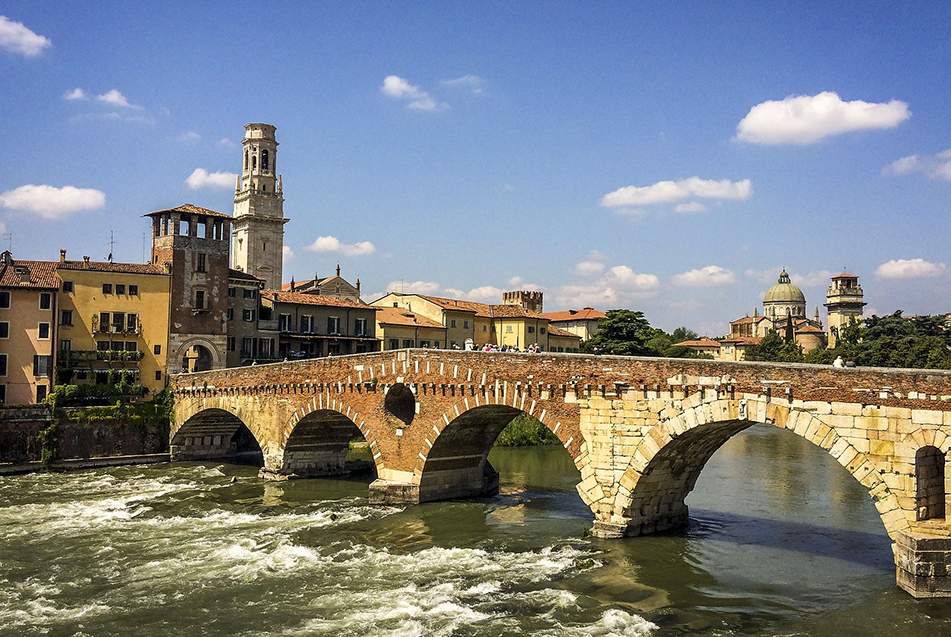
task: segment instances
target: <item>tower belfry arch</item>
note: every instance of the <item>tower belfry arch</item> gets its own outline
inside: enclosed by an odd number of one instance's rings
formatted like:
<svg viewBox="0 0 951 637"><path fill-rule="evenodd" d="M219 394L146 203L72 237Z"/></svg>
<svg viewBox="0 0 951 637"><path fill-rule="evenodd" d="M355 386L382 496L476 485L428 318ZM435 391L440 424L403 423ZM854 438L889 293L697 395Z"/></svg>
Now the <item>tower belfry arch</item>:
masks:
<svg viewBox="0 0 951 637"><path fill-rule="evenodd" d="M268 124L252 123L245 126L245 134L242 144L242 172L236 183L234 206L233 242L231 251L233 268L264 279L266 289L281 289L284 225L288 221L283 214L283 196L282 179L277 170L277 143L275 135L276 127Z"/></svg>

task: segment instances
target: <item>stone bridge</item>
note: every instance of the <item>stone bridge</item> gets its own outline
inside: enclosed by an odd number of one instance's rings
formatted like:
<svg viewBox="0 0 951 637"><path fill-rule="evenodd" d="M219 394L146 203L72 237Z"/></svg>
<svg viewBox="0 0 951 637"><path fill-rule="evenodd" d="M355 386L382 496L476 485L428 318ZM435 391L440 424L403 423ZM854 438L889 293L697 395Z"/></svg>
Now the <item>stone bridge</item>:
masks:
<svg viewBox="0 0 951 637"><path fill-rule="evenodd" d="M559 439L582 474L578 492L595 514L594 534L604 538L647 534L683 526L689 514L685 502L708 458L732 436L757 422L786 429L827 451L867 489L894 544L899 585L917 596L951 596L951 526L945 522L951 473L946 469L951 440L951 371L839 368L825 366L558 354L402 350L178 375L173 380L175 420L171 432L171 460L222 458L232 453L235 433L245 424L264 453L264 474L276 477L342 474L349 441L359 433L368 441L378 478L369 486L371 503L410 503L493 494L498 490L498 475L486 459L495 438L519 412L528 413L544 423Z"/></svg>

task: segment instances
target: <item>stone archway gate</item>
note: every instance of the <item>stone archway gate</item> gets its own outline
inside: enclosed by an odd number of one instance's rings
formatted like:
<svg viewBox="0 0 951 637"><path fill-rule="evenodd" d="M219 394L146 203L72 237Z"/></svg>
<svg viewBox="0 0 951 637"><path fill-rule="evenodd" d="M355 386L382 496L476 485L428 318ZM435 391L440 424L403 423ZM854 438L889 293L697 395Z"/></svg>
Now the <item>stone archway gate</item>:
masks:
<svg viewBox="0 0 951 637"><path fill-rule="evenodd" d="M400 350L178 375L172 379L175 403L170 452L173 460L225 456L229 439L241 422L249 428L264 451L266 471L275 474L295 472L300 467L331 473L343 464L328 458L346 447L320 432L357 427L369 443L379 478L371 485L370 502L411 503L491 492L498 480L486 459L492 441L511 418L523 411L539 419L558 436L582 474L578 492L595 514L594 534L604 537L639 535L677 527L687 522L686 498L708 458L732 435L757 422L785 428L826 450L868 490L895 545L899 584L917 596L951 595L951 529L943 515L950 508L951 476L946 459L951 448L951 372L677 359L429 350ZM925 449L930 475L915 466Z"/></svg>

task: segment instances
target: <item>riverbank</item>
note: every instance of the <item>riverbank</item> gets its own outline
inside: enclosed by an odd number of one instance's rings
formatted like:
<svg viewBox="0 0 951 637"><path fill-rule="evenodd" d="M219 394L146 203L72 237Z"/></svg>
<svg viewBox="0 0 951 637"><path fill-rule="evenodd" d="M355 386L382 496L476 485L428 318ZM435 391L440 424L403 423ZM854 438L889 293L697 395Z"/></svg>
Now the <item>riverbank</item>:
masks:
<svg viewBox="0 0 951 637"><path fill-rule="evenodd" d="M63 471L145 464L155 464L169 461L169 453L162 453L70 459L57 461L47 464L38 461L22 463L10 463L0 464L0 476L9 475L21 475L44 470Z"/></svg>

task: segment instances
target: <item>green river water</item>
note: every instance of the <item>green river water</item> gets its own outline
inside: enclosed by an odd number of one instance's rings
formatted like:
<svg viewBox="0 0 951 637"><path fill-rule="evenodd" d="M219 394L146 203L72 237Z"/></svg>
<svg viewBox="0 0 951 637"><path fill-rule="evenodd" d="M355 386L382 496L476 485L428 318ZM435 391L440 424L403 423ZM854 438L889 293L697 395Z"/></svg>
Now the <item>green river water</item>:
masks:
<svg viewBox="0 0 951 637"><path fill-rule="evenodd" d="M452 636L765 635L938 637L951 634L951 601L916 601L895 587L890 543L867 492L826 454L788 432L756 426L730 440L708 464L690 498L691 523L683 532L620 540L598 540L587 536L593 517L573 489L579 477L563 448L494 449L490 459L501 474L502 494L492 498L401 507L368 507L366 479L313 479L274 483L257 480L255 467L214 463L170 464L0 477L0 635L152 636L187 635L216 636Z"/></svg>

